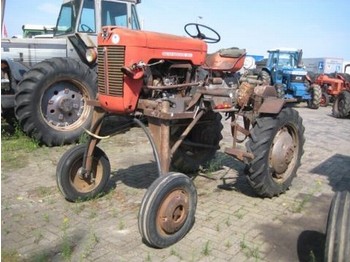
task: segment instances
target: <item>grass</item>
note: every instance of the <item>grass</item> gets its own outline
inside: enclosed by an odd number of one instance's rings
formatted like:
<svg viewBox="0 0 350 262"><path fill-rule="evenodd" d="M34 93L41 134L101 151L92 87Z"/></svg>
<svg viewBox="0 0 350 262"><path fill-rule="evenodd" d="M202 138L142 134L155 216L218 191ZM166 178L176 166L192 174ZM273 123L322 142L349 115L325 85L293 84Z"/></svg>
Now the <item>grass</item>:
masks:
<svg viewBox="0 0 350 262"><path fill-rule="evenodd" d="M2 126L1 149L1 158L2 168L7 169L13 169L14 167L19 168L27 166L29 156L28 155L39 147L38 143L33 139L27 137L19 127L15 127L13 131L9 131Z"/></svg>
<svg viewBox="0 0 350 262"><path fill-rule="evenodd" d="M252 247L247 244L244 237L242 241L240 242L240 246L241 250L245 255L248 259L251 258L255 258L255 261L258 261L260 258L260 252L258 247L256 246L254 246Z"/></svg>
<svg viewBox="0 0 350 262"><path fill-rule="evenodd" d="M1 261L6 262L17 262L21 261L21 257L19 253L15 250L2 250L1 253Z"/></svg>
<svg viewBox="0 0 350 262"><path fill-rule="evenodd" d="M318 192L322 184L321 181L316 181L316 183L304 197L300 200L296 201L295 205L291 208L291 212L296 213L300 213L304 210L305 206L309 203L316 192Z"/></svg>
<svg viewBox="0 0 350 262"><path fill-rule="evenodd" d="M69 220L66 216L63 221L62 229L63 233L62 238L62 247L61 253L65 261L70 261L72 254L72 249L70 241L68 234L69 222Z"/></svg>
<svg viewBox="0 0 350 262"><path fill-rule="evenodd" d="M210 241L208 240L203 248L202 253L204 256L209 256L211 252L210 245L209 247Z"/></svg>

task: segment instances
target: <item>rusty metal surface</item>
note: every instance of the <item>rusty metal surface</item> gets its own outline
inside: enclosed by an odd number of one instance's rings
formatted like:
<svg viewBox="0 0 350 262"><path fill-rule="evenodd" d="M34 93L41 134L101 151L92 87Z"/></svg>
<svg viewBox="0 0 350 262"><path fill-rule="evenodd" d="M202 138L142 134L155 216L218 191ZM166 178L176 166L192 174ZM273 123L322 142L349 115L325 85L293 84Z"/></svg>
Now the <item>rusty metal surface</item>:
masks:
<svg viewBox="0 0 350 262"><path fill-rule="evenodd" d="M177 232L181 228L185 222L189 212L189 196L187 192L181 189L177 189L168 194L166 198L163 201L159 208L157 216L157 225L159 229L163 232L167 234L173 234Z"/></svg>
<svg viewBox="0 0 350 262"><path fill-rule="evenodd" d="M230 155L233 156L241 161L244 161L245 158L252 159L254 159L254 155L253 154L248 152L244 150L242 150L238 148L225 148L225 153Z"/></svg>
<svg viewBox="0 0 350 262"><path fill-rule="evenodd" d="M282 99L280 99L273 97L267 97L269 98L265 98L261 106L258 111L260 113L268 113L275 114L281 111L282 108L285 103L286 102Z"/></svg>

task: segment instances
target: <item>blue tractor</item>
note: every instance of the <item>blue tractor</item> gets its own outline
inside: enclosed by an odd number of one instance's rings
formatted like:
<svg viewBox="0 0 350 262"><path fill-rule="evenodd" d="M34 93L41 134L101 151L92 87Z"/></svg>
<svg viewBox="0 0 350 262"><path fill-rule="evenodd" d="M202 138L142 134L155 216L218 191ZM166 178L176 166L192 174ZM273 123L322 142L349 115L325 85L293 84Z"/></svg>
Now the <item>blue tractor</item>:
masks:
<svg viewBox="0 0 350 262"><path fill-rule="evenodd" d="M322 93L320 86L311 83L310 79L307 76L307 71L303 68L302 61L302 49L274 49L272 50L268 50L269 55L265 66L261 70L259 74L259 79L263 81L266 84L275 86L278 96L285 99L290 102L307 102L309 108L315 109L319 108Z"/></svg>

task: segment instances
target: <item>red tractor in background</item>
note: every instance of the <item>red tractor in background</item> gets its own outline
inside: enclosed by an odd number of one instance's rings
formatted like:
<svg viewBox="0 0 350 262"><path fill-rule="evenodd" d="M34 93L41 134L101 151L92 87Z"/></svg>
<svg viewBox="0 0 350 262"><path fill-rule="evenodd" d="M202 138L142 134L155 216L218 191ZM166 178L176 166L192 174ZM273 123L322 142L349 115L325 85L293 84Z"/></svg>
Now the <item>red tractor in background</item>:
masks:
<svg viewBox="0 0 350 262"><path fill-rule="evenodd" d="M338 72L331 74L323 74L315 75L311 76L312 82L320 86L322 90L322 96L320 106L326 106L330 103L333 103L332 113L335 117L339 118L343 118L347 117L350 113L350 75L346 73L337 73ZM350 67L350 64L345 66L345 72L347 67Z"/></svg>
<svg viewBox="0 0 350 262"><path fill-rule="evenodd" d="M162 248L172 245L184 237L194 224L197 199L197 194L193 181L183 173L193 174L215 156L222 138L222 113L231 124L232 146L225 149L226 153L246 163L246 174L249 182L258 195L265 197L272 197L284 193L290 186L299 166L303 152L304 138L304 129L301 118L296 110L284 106L286 101L278 98L275 88L255 79L244 76L237 82L233 81L236 72L242 67L246 53L244 49L233 48L223 49L211 54L207 54L207 43L217 43L220 39L220 35L209 27L195 23L185 25L185 31L191 38L151 32L139 31L118 27L104 27L98 37L98 99L88 102L94 109L93 122L89 133L89 141L84 145L78 145L68 150L61 158L57 166L56 176L59 189L67 200L74 201L90 199L103 192L111 172L108 157L97 145L101 140L115 134L104 130L102 126L104 120L111 115L121 115L129 117L144 130L152 146L159 176L150 186L144 196L139 213L139 231L145 242L153 247ZM147 117L148 128L138 117ZM247 140L245 149L240 146Z"/></svg>

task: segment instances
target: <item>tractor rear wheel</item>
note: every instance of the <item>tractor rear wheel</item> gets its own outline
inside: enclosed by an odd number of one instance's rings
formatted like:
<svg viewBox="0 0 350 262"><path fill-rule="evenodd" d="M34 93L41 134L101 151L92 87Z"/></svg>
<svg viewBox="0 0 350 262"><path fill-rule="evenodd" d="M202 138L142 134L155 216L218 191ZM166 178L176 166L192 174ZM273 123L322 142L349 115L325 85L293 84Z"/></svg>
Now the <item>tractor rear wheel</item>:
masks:
<svg viewBox="0 0 350 262"><path fill-rule="evenodd" d="M170 173L166 175L158 177L151 185L145 194L140 207L138 224L140 233L144 241L150 246L158 248L164 248L176 243L180 240L187 234L194 224L197 201L197 193L194 185L191 179L185 175L180 173Z"/></svg>
<svg viewBox="0 0 350 262"><path fill-rule="evenodd" d="M331 204L328 216L326 233L325 254L324 261L328 262L339 261L347 261L350 257L350 193L346 191L341 192L337 192L333 198Z"/></svg>
<svg viewBox="0 0 350 262"><path fill-rule="evenodd" d="M83 164L84 154L86 149L86 145L78 145L65 152L65 153L61 158L57 166L56 173L56 179L58 187L66 199L73 202L80 200L87 200L95 197L102 193L109 180L110 172L110 163L105 153L100 148L96 147L93 153L91 177L80 173Z"/></svg>
<svg viewBox="0 0 350 262"><path fill-rule="evenodd" d="M197 171L200 167L212 159L219 148L219 143L222 138L221 132L223 128L221 121L221 114L210 111L209 110L193 128L178 149L174 153L171 161L171 165L174 169L184 173L189 173ZM187 125L179 125L172 128L171 133L170 144L173 145L185 129Z"/></svg>
<svg viewBox="0 0 350 262"><path fill-rule="evenodd" d="M315 84L312 84L310 88L311 98L311 100L308 100L307 103L309 108L314 109L318 109L320 105L322 95L322 91L320 86Z"/></svg>
<svg viewBox="0 0 350 262"><path fill-rule="evenodd" d="M339 118L345 118L349 116L350 114L350 92L348 91L343 91L337 96L333 104L332 113L334 117Z"/></svg>
<svg viewBox="0 0 350 262"><path fill-rule="evenodd" d="M263 197L272 197L283 193L289 188L298 168L300 164L301 157L303 153L303 146L305 141L304 136L304 127L302 124L302 120L297 111L291 108L283 108L279 114L259 117L252 127L250 139L247 143L247 150L254 155L254 159L249 162L246 169L248 180L250 184L258 194Z"/></svg>
<svg viewBox="0 0 350 262"><path fill-rule="evenodd" d="M25 74L23 79L18 86L18 92L15 97L15 113L18 120L25 133L32 137L39 142L48 146L56 146L73 143L77 141L85 129L89 128L92 118L93 108L87 105L87 100L94 99L97 92L97 74L86 65L73 59L67 58L52 58L39 63L32 68Z"/></svg>

